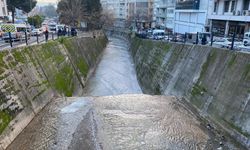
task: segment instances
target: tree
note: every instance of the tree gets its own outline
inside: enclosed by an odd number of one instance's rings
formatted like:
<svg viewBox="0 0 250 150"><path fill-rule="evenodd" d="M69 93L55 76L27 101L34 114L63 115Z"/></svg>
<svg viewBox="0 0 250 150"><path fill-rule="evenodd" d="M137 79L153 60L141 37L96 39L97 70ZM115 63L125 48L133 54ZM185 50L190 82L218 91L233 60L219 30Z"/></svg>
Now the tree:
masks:
<svg viewBox="0 0 250 150"><path fill-rule="evenodd" d="M82 0L62 0L58 3L57 12L59 15L59 21L62 23L67 24L65 25L77 26L77 25L81 18L84 10L83 11Z"/></svg>
<svg viewBox="0 0 250 150"><path fill-rule="evenodd" d="M88 22L88 27L92 29L95 28L100 28L101 25L99 21L102 15L101 16L102 10L102 9L101 5L100 0L85 0L85 10L86 10L84 15L83 18L85 20Z"/></svg>
<svg viewBox="0 0 250 150"><path fill-rule="evenodd" d="M100 22L101 26L107 26L105 27L112 26L113 26L115 20L113 12L110 10L103 10L101 15Z"/></svg>
<svg viewBox="0 0 250 150"><path fill-rule="evenodd" d="M42 22L44 21L44 17L39 15L36 15L32 17L28 17L28 20L29 24L35 26L37 28L41 27Z"/></svg>
<svg viewBox="0 0 250 150"><path fill-rule="evenodd" d="M57 16L56 7L55 9L54 5L50 4L49 5L43 6L42 9L42 14L46 17L53 18L51 17L56 17Z"/></svg>
<svg viewBox="0 0 250 150"><path fill-rule="evenodd" d="M12 20L13 24L15 22L14 17L15 19L15 8L17 8L24 11L24 12L29 13L36 5L37 1L35 0L7 0L8 11L9 9L12 13Z"/></svg>
<svg viewBox="0 0 250 150"><path fill-rule="evenodd" d="M101 12L102 8L101 7L100 0L61 0L58 4L57 11L59 15L59 18L60 22L61 22L68 25L76 26L82 21L84 21L88 23L88 27L91 28L96 28L101 24L97 23L101 16Z"/></svg>

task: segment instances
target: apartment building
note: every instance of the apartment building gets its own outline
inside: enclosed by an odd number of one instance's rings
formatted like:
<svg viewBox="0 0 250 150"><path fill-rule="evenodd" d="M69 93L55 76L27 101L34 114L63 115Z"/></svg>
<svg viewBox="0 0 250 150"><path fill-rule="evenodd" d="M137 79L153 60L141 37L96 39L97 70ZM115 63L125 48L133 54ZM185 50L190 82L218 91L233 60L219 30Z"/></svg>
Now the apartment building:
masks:
<svg viewBox="0 0 250 150"><path fill-rule="evenodd" d="M100 1L104 10L111 11L113 12L115 18L118 19L126 19L127 17L127 0L102 0Z"/></svg>
<svg viewBox="0 0 250 150"><path fill-rule="evenodd" d="M209 0L176 0L175 14L174 23L174 32L183 34L187 33L196 32L205 32L209 31L209 29L207 15L210 12L211 8L209 4Z"/></svg>
<svg viewBox="0 0 250 150"><path fill-rule="evenodd" d="M175 0L157 0L159 1L155 2L156 12L155 17L156 15L156 25L169 30L172 31L174 26L174 16L175 4Z"/></svg>
<svg viewBox="0 0 250 150"><path fill-rule="evenodd" d="M115 17L117 23L121 25L118 26L121 26L122 22L131 22L129 23L136 22L141 24L138 26L143 26L143 27L152 25L151 24L153 15L153 5L154 0L101 0L102 8L108 11L112 11Z"/></svg>
<svg viewBox="0 0 250 150"><path fill-rule="evenodd" d="M6 0L0 0L0 17L2 18L9 15L8 14L8 13Z"/></svg>
<svg viewBox="0 0 250 150"><path fill-rule="evenodd" d="M224 36L232 36L235 32L237 36L242 38L244 33L245 32L249 32L250 30L250 0L213 0L211 3L212 7L212 11L208 16L208 17L210 24L210 29L215 35Z"/></svg>

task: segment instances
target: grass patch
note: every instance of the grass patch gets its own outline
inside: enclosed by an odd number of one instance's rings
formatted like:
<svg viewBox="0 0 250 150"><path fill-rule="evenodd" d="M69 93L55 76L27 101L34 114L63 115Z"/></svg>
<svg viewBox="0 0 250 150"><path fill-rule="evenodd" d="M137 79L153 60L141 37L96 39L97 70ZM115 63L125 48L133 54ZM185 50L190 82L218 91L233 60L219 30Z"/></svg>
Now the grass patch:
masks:
<svg viewBox="0 0 250 150"><path fill-rule="evenodd" d="M190 98L191 103L198 107L199 108L201 108L203 104L202 99L198 97L202 95L206 92L207 92L207 89L201 85L200 86L197 82L193 87L191 93L191 100Z"/></svg>
<svg viewBox="0 0 250 150"><path fill-rule="evenodd" d="M132 37L131 43L132 47L131 48L133 56L135 56L135 55L141 44L142 40L140 38L136 37L134 37L133 39Z"/></svg>
<svg viewBox="0 0 250 150"><path fill-rule="evenodd" d="M200 85L199 85L196 83L193 87L191 93L192 96L196 96L201 95L205 92L207 92L206 88Z"/></svg>
<svg viewBox="0 0 250 150"><path fill-rule="evenodd" d="M72 82L71 83L73 76L73 70L69 65L65 65L55 76L55 82L54 80L55 84L54 82L55 89L62 93L66 96L69 97L73 95L73 89L74 91L73 87Z"/></svg>
<svg viewBox="0 0 250 150"><path fill-rule="evenodd" d="M78 63L77 61L77 66L83 76L86 77L88 72L89 68L86 62L82 59L80 59Z"/></svg>
<svg viewBox="0 0 250 150"><path fill-rule="evenodd" d="M243 74L244 79L248 79L249 81L250 77L250 64L247 64L245 67Z"/></svg>
<svg viewBox="0 0 250 150"><path fill-rule="evenodd" d="M12 118L8 113L4 111L0 111L0 135L8 125L12 119Z"/></svg>
<svg viewBox="0 0 250 150"><path fill-rule="evenodd" d="M25 63L25 57L23 56L21 51L18 51L16 48L16 51L15 49L13 53L12 53L16 61L20 63Z"/></svg>
<svg viewBox="0 0 250 150"><path fill-rule="evenodd" d="M216 60L217 56L216 50L212 50L208 56L207 59L207 61L203 64L201 74L200 72L200 76L198 82L202 79L203 79L205 75L207 72L207 70L210 64L211 65Z"/></svg>
<svg viewBox="0 0 250 150"><path fill-rule="evenodd" d="M54 59L58 65L59 64L62 63L65 59L65 58L62 54L58 54L54 56Z"/></svg>
<svg viewBox="0 0 250 150"><path fill-rule="evenodd" d="M37 61L38 60L35 60L34 56L32 54L32 47L25 47L22 52L23 52L27 55L25 56L28 56L29 58L28 62L29 60L36 68L38 66Z"/></svg>
<svg viewBox="0 0 250 150"><path fill-rule="evenodd" d="M58 40L59 43L63 44L67 38L68 37L60 37Z"/></svg>
<svg viewBox="0 0 250 150"><path fill-rule="evenodd" d="M51 58L57 49L56 46L57 48L57 42L49 41L51 42L48 42L42 45L43 55L44 59L48 59Z"/></svg>
<svg viewBox="0 0 250 150"><path fill-rule="evenodd" d="M235 63L237 56L236 54L233 54L229 62L228 63L228 67L231 68Z"/></svg>
<svg viewBox="0 0 250 150"><path fill-rule="evenodd" d="M3 59L4 59L4 57L9 53L7 51L3 51L1 52L0 53L0 76L3 72L4 74L5 68L8 68Z"/></svg>
<svg viewBox="0 0 250 150"><path fill-rule="evenodd" d="M160 51L158 52L156 51L155 59L158 66L159 64L159 67L162 63L164 59L164 58L169 51L170 47L171 46L166 43L162 42L157 42L155 46L158 48L159 48Z"/></svg>

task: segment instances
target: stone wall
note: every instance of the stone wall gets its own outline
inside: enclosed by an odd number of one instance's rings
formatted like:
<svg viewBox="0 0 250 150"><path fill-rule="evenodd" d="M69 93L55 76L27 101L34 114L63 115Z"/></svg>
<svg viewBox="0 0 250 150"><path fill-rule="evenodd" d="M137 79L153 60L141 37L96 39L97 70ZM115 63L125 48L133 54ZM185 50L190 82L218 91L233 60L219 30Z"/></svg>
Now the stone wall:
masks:
<svg viewBox="0 0 250 150"><path fill-rule="evenodd" d="M97 59L106 45L107 41L106 37L101 36L94 39L92 38L62 38L56 41L51 41L45 44L19 48L0 52L0 130L0 149L6 148L13 140L42 108L52 100L58 97L65 96L69 97L76 94L78 90L80 90L84 88L89 69L94 67L97 61Z"/></svg>
<svg viewBox="0 0 250 150"><path fill-rule="evenodd" d="M131 38L131 50L135 63L138 79L144 92L148 94L156 94L173 95L179 97L183 97L195 107L199 111L202 116L207 117L219 124L235 138L249 148L250 148L250 54L235 52L223 49L219 49L205 46L193 45L188 45L173 43L167 43L156 41L144 40L136 38Z"/></svg>

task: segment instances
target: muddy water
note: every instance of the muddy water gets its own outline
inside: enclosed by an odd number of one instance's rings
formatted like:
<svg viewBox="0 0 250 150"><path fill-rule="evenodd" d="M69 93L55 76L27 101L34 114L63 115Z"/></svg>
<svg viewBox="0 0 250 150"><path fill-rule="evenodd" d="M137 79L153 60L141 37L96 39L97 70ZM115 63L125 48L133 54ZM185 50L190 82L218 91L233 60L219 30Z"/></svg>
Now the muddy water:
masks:
<svg viewBox="0 0 250 150"><path fill-rule="evenodd" d="M105 96L109 95L130 94L135 94L142 93L142 92L137 80L136 75L135 69L133 64L132 59L128 50L128 44L126 41L119 39L114 38L110 38L110 41L107 47L104 52L103 56L94 73L87 84L86 88L84 92L84 96Z"/></svg>

